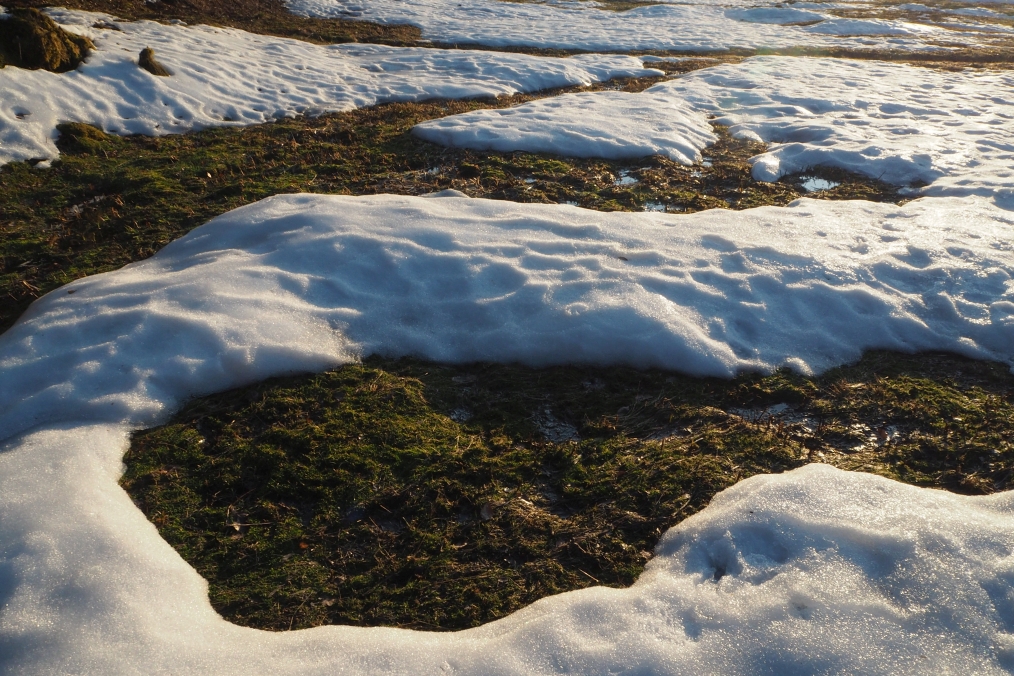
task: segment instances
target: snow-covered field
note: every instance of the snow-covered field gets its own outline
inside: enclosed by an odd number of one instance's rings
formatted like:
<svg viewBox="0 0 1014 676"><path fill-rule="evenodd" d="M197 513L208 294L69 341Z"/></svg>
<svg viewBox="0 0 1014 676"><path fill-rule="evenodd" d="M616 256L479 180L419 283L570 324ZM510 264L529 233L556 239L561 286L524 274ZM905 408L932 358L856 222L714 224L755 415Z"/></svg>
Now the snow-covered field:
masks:
<svg viewBox="0 0 1014 676"><path fill-rule="evenodd" d="M769 181L816 166L839 167L904 186L926 186L908 189L911 195L1014 195L1014 72L950 72L876 61L756 56L741 63L703 69L657 85L637 95L599 92L557 97L507 109L471 112L421 123L414 131L424 139L448 145L485 149L541 151L580 157L630 157L664 154L689 164L710 141L707 120L730 127L732 135L770 143L768 151L752 159L754 179Z"/></svg>
<svg viewBox="0 0 1014 676"><path fill-rule="evenodd" d="M499 46L518 45L593 50L630 50L661 49L706 51L732 48L789 47L802 45L919 50L935 47L935 42L959 42L975 44L982 34L989 35L997 27L972 25L959 35L938 26L899 20L839 18L826 13L831 7L850 7L851 3L798 2L791 6L769 0L698 0L691 2L667 1L618 13L584 2L560 3L524 3L495 0L473 0L465 3L454 0L287 0L292 11L311 16L352 18L391 23L407 23L421 27L424 38L445 43L480 44Z"/></svg>
<svg viewBox="0 0 1014 676"><path fill-rule="evenodd" d="M98 48L80 68L65 74L9 68L0 70L0 164L16 160L56 158L56 125L61 122L86 122L111 133L157 135L184 132L211 126L250 125L282 117L353 109L382 102L490 96L596 82L618 77L651 75L636 58L616 55L583 55L565 59L476 51L452 51L353 44L328 46L205 26L168 26L149 21L119 23L121 30L95 29L92 24L111 17L88 12L58 11L51 14L64 27L92 38ZM173 73L172 77L156 77L137 66L138 53L147 46L153 48L159 61Z"/></svg>
<svg viewBox="0 0 1014 676"><path fill-rule="evenodd" d="M650 364L712 376L785 365L811 373L854 359L866 348L947 350L1014 363L1014 198L1011 193L1013 82L1007 73L952 73L878 63L764 57L698 71L640 94L580 95L538 102L510 113L477 113L428 124L451 140L515 137L562 154L597 143L614 157L658 151L689 162L710 138L706 114L774 145L754 163L756 177L768 179L820 162L849 168L902 184L921 178L928 196L902 206L810 200L741 212L717 210L686 216L594 212L561 205L526 205L442 195L427 198L283 195L225 214L140 263L60 288L40 300L0 340L0 672L33 674L204 673L576 674L1011 673L1014 663L1014 494L971 499L820 466L743 481L664 536L640 581L628 590L597 588L552 597L491 625L451 634L336 627L273 634L230 625L212 611L203 580L169 547L116 483L131 430L162 421L187 398L292 371L324 369L369 353L421 355L431 359ZM620 55L549 59L497 53L351 46L327 48L215 29L123 23L123 32L92 30L93 15L65 11L56 16L95 38L100 50L77 72L61 75L0 69L0 159L53 156L52 133L59 120L89 121L119 133L171 133L214 124L247 124L277 116L429 97L505 93L640 73L641 61ZM346 11L390 20L415 11L431 37L513 41L520 35L561 46L655 40L720 46L746 40L825 45L832 18L808 27L779 25L821 11L820 5L663 5L621 14L551 5L377 0L363 5L298 2L305 11ZM157 79L133 65L142 46L152 46L174 77Z"/></svg>

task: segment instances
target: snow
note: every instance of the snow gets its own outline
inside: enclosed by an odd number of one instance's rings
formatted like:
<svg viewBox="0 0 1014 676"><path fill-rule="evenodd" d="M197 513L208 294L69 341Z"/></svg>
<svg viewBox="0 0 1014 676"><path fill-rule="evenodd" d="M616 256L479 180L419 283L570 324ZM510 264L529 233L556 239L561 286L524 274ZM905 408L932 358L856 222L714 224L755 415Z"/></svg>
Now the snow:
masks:
<svg viewBox="0 0 1014 676"><path fill-rule="evenodd" d="M280 195L223 215L139 263L75 282L38 300L0 342L0 667L11 673L194 674L573 674L957 673L998 674L1014 667L1014 496L967 498L818 466L741 482L664 536L640 581L627 590L597 587L545 599L498 622L455 634L335 627L272 634L228 624L211 609L204 580L173 551L117 484L130 431L162 421L187 398L285 373L327 368L369 353L412 354L443 361L498 360L540 364L586 362L658 365L713 376L783 364L813 372L855 358L864 347L943 349L1014 363L1014 248L1010 245L1014 214L983 197L926 198L903 205L802 200L788 207L682 215L591 212L571 207L478 200L448 192L433 197Z"/></svg>
<svg viewBox="0 0 1014 676"><path fill-rule="evenodd" d="M547 152L573 157L596 157L619 159L664 155L684 164L692 164L701 160L700 150L716 140L705 113L693 110L682 101L667 101L660 105L657 100L637 94L605 91L601 92L568 94L504 109L474 111L424 122L414 127L413 133L420 138L439 144L485 150Z"/></svg>
<svg viewBox="0 0 1014 676"><path fill-rule="evenodd" d="M895 20L855 20L831 19L807 28L792 24L813 22L827 18L821 11L831 6L797 2L794 7L779 7L772 1L705 0L651 5L620 12L599 8L592 3L522 3L499 0L369 0L286 0L290 10L302 15L361 19L384 23L407 23L420 27L424 38L443 43L546 47L591 50L677 50L710 51L735 48L842 47L885 47L914 50L935 49L926 39L938 37L938 30ZM981 38L974 30L947 38L973 44ZM822 23L828 23L827 35L819 34ZM857 40L847 36L873 36Z"/></svg>
<svg viewBox="0 0 1014 676"><path fill-rule="evenodd" d="M827 15L804 9L800 9L793 7L763 6L761 7L739 8L728 10L724 13L726 17L740 21L765 24L776 24L785 25L818 22L827 19Z"/></svg>
<svg viewBox="0 0 1014 676"><path fill-rule="evenodd" d="M593 212L572 207L446 197L285 195L273 197L225 214L169 245L152 258L111 273L81 279L40 299L0 340L0 438L62 420L151 425L189 396L225 389L285 372L320 370L367 354L414 355L442 362L515 361L534 365L582 363L658 366L700 375L729 376L739 371L787 366L809 374L859 358L863 349L945 350L1014 364L1014 247L1010 246L1014 214L981 197L920 199L906 205L800 200L789 207L677 215Z"/></svg>
<svg viewBox="0 0 1014 676"><path fill-rule="evenodd" d="M751 477L715 497L708 508L666 533L637 583L626 590L596 587L546 598L498 622L463 632L434 633L332 626L293 632L266 632L230 625L215 614L207 601L206 584L165 542L115 482L128 438L122 426L96 425L73 428L58 425L14 440L0 452L0 577L5 612L0 620L0 664L8 673L183 674L395 674L516 675L649 673L674 675L827 673L900 674L1007 674L1014 665L1014 601L1010 591L1014 568L1014 508L1011 493L976 499L902 485L879 477L812 465L786 474Z"/></svg>
<svg viewBox="0 0 1014 676"><path fill-rule="evenodd" d="M470 199L452 190L427 197L283 195L223 215L140 263L72 283L41 298L0 340L0 667L4 673L201 674L531 674L1010 673L1014 668L1014 493L973 499L819 466L742 481L665 535L641 579L630 589L593 588L551 597L495 623L455 634L333 627L275 634L229 625L212 610L205 581L173 551L117 484L131 431L163 421L188 398L288 373L323 370L374 353L459 362L478 360L656 366L716 377L785 366L810 374L853 360L865 349L942 350L1014 364L1014 146L1010 141L1014 76L1001 72L950 73L873 62L766 57L700 70L636 95L611 92L568 95L506 110L471 113L423 124L414 133L445 143L620 158L659 153L689 164L712 138L706 116L772 146L754 161L754 177L766 181L819 164L843 167L904 185L922 180L924 197L904 205L801 200L787 207L692 214L596 213L571 207ZM598 55L553 59L501 53L350 45L326 47L220 29L121 22L122 32L91 28L100 15L55 10L57 19L96 41L99 49L80 70L66 74L0 69L0 161L55 156L55 123L82 120L116 133L162 134L368 105L381 101L495 95L647 73L636 58ZM645 7L625 12L482 1L374 0L366 8L338 0L291 0L300 11L417 22L431 39L563 47L712 49L727 46L847 45L853 30L892 37L891 45L918 49L927 28L901 22L823 18L818 4L694 3ZM175 76L155 79L134 64L143 46L151 46Z"/></svg>
<svg viewBox="0 0 1014 676"><path fill-rule="evenodd" d="M77 70L62 74L13 68L0 69L0 164L16 160L55 158L58 122L87 122L112 133L156 135L178 133L211 126L248 125L282 117L346 110L387 101L413 101L440 97L455 98L493 96L571 85L585 85L615 77L661 74L644 68L638 59L615 55L581 55L566 59L474 51L402 48L357 44L326 46L205 26L167 26L152 22L120 22L121 31L91 28L98 19L112 20L103 14L59 10L51 15L68 29L91 37L98 48ZM154 48L157 59L174 74L170 77L155 77L137 66L138 53L146 46Z"/></svg>
<svg viewBox="0 0 1014 676"><path fill-rule="evenodd" d="M639 94L596 92L553 98L507 109L460 114L424 123L415 128L415 133L432 142L480 149L523 150L582 157L629 158L661 153L686 164L699 160L699 151L715 138L707 131L707 120L729 126L734 136L770 143L768 151L752 159L754 179L768 181L818 166L839 167L899 185L928 184L921 188L905 188L914 195L1014 195L1014 145L1009 132L1014 123L1014 75L1009 71L974 71L952 72L884 62L771 56L750 58L740 63L708 67L659 84Z"/></svg>
<svg viewBox="0 0 1014 676"><path fill-rule="evenodd" d="M942 29L931 26L893 20L875 19L859 19L833 18L805 28L808 32L831 35L852 36L901 35L908 36L940 32Z"/></svg>
<svg viewBox="0 0 1014 676"><path fill-rule="evenodd" d="M716 115L715 122L730 126L733 135L771 143L767 152L753 159L753 177L766 182L819 165L843 168L904 186L917 182L929 184L915 192L925 195L1010 194L1014 187L1014 149L1009 130L1014 124L1014 74L1008 71L974 71L952 72L882 62L759 56L735 65L724 65L698 71L648 89L643 95L687 102L700 111ZM626 132L636 137L636 129Z"/></svg>

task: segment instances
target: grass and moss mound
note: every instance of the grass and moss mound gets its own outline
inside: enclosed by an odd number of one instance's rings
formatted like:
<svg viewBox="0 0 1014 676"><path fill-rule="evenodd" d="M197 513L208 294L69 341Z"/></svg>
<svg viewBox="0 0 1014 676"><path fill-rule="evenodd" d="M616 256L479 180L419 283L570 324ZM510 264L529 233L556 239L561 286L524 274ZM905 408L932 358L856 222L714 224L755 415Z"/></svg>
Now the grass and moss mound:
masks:
<svg viewBox="0 0 1014 676"><path fill-rule="evenodd" d="M168 77L173 74L159 62L157 61L153 48L146 47L140 51L138 65L143 69L156 76L163 77Z"/></svg>
<svg viewBox="0 0 1014 676"><path fill-rule="evenodd" d="M70 33L62 28L46 15L34 8L14 8L7 17L0 16L0 67L7 65L28 69L43 69L59 73L75 69L86 59L94 44L86 37Z"/></svg>
<svg viewBox="0 0 1014 676"><path fill-rule="evenodd" d="M912 356L873 352L857 364L811 379L785 372L727 380L691 378L667 372L568 367L539 370L507 365L448 366L415 361L372 359L324 374L275 380L195 401L165 426L134 434L122 484L163 535L209 582L212 605L229 620L247 626L283 630L333 623L439 629L469 628L503 616L547 595L596 584L623 586L635 581L662 532L707 505L713 494L752 474L784 471L816 460L916 484L978 495L1011 487L1014 462L1014 380L1006 366L936 354Z"/></svg>

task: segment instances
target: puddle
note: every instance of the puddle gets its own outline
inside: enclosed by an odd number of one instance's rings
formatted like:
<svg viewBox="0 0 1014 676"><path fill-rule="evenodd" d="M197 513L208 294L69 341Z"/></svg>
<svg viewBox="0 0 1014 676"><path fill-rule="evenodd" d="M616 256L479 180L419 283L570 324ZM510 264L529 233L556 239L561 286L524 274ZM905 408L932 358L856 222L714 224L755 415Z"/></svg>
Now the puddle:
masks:
<svg viewBox="0 0 1014 676"><path fill-rule="evenodd" d="M654 202L650 201L645 203L644 207L644 211L649 212L659 212L664 213L668 211L666 204L659 202Z"/></svg>
<svg viewBox="0 0 1014 676"><path fill-rule="evenodd" d="M813 176L800 176L800 182L803 188L807 192L811 192L829 190L834 188L840 185L840 182L833 181Z"/></svg>
<svg viewBox="0 0 1014 676"><path fill-rule="evenodd" d="M524 183L525 183L530 185L536 183L536 179L531 177L527 177L523 179Z"/></svg>
<svg viewBox="0 0 1014 676"><path fill-rule="evenodd" d="M567 200L559 202L559 204L563 205L567 205L576 207L579 206L578 202L574 201Z"/></svg>
<svg viewBox="0 0 1014 676"><path fill-rule="evenodd" d="M621 170L618 172L619 176L612 182L617 186L627 186L639 183L640 180L630 175L628 170Z"/></svg>

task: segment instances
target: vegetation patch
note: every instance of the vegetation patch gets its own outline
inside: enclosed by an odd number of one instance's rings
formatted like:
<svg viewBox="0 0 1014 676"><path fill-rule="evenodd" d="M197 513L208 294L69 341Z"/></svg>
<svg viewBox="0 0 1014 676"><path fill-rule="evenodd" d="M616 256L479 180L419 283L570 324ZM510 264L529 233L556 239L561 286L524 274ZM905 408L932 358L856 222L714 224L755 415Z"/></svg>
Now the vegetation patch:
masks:
<svg viewBox="0 0 1014 676"><path fill-rule="evenodd" d="M816 460L916 484L976 495L1012 487L1014 380L1006 366L939 354L909 355L871 353L858 363L811 379L785 371L726 380L691 378L668 372L570 367L537 370L511 365L475 364L455 367L409 360L370 359L329 373L275 380L194 401L166 426L134 434L122 484L167 540L209 581L211 604L230 621L259 628L285 630L331 623L457 630L497 619L546 595L598 584L623 587L635 581L662 532L706 506L714 493L756 473L785 471Z"/></svg>
<svg viewBox="0 0 1014 676"><path fill-rule="evenodd" d="M146 46L139 55L138 65L142 68L155 76L166 77L171 76L171 72L155 59L154 49Z"/></svg>
<svg viewBox="0 0 1014 676"><path fill-rule="evenodd" d="M115 269L152 255L164 245L219 214L277 193L308 192L348 194L421 194L453 187L474 196L528 202L569 202L593 209L689 212L715 207L740 209L767 204L787 204L805 192L792 182L762 183L752 180L748 158L764 150L763 144L735 139L718 126L719 142L704 151L704 163L689 168L658 156L634 162L572 159L526 153L478 152L437 146L412 137L410 128L421 121L481 108L508 106L571 89L494 99L391 104L310 119L287 119L255 127L209 129L198 133L160 137L117 137L80 123L61 125L57 144L63 154L49 169L40 170L27 163L11 163L0 169L0 331L7 329L35 298L77 278ZM844 174L836 191L813 194L818 197L899 200L894 188L865 177ZM656 82L657 78L604 83L591 89L614 87L637 90ZM680 63L680 68L700 67L713 62Z"/></svg>
<svg viewBox="0 0 1014 676"><path fill-rule="evenodd" d="M298 39L319 44L354 42L365 42L396 45L413 45L420 37L419 28L405 25L385 25L362 21L300 17L289 12L281 0L62 0L57 5L66 8L110 14L124 20L182 21L187 23L236 28L255 33ZM9 8L40 8L53 5L52 0L5 0L4 5ZM99 28L111 28L110 24L98 24Z"/></svg>
<svg viewBox="0 0 1014 676"><path fill-rule="evenodd" d="M11 9L8 16L0 19L0 68L8 65L33 70L43 69L55 72L63 72L75 69L88 55L94 45L90 39L64 30L45 14L33 8Z"/></svg>

